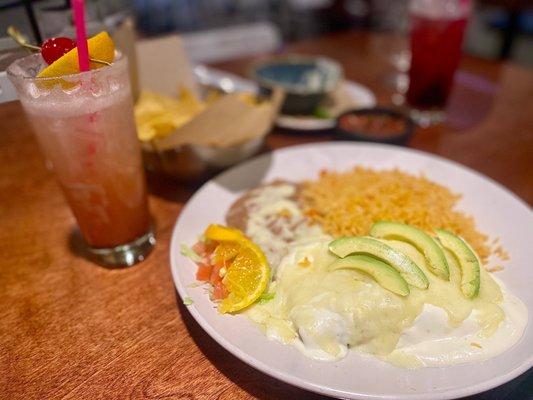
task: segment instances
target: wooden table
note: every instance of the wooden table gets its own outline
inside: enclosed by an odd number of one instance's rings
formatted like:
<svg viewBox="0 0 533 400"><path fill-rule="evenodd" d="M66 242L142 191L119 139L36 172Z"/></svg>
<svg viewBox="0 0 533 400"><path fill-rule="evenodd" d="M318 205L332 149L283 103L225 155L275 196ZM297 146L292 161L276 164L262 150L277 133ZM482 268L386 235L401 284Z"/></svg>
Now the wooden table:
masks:
<svg viewBox="0 0 533 400"><path fill-rule="evenodd" d="M150 178L150 206L156 222L158 245L146 262L126 270L108 270L88 262L78 254L71 238L75 222L53 178L45 168L19 103L0 105L0 322L0 399L245 399L250 397L288 399L314 398L318 397L282 383L254 370L225 351L196 324L176 294L169 270L169 241L172 227L183 205L194 191L178 184ZM463 129L442 126L418 131L409 145L450 158L486 174L509 188L529 203L533 203L532 167L533 153L533 72L517 65L494 63L465 56L461 67L462 77L454 96L451 117L455 124L464 125L472 110L478 120L473 126ZM345 33L287 46L284 50L327 55L342 61L348 78L360 81L375 91L380 103L389 104L393 89L388 80L394 70L390 57L405 48L404 40L376 34ZM315 135L287 134L276 131L268 137L268 147L273 149L296 144L331 139L328 134ZM219 65L228 70L242 74L249 59Z"/></svg>

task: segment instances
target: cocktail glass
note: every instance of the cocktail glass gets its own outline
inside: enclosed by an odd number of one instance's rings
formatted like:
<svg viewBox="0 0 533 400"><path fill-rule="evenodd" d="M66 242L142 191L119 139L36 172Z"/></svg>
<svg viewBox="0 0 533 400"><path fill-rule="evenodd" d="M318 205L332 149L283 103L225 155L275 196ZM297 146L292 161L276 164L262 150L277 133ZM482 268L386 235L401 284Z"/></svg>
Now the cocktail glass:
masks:
<svg viewBox="0 0 533 400"><path fill-rule="evenodd" d="M410 5L411 27L411 63L409 73L409 86L406 98L413 118L423 125L428 125L444 120L444 109L451 90L454 74L458 66L461 55L461 47L466 26L471 7L471 0L411 0Z"/></svg>
<svg viewBox="0 0 533 400"><path fill-rule="evenodd" d="M7 70L9 78L15 87L47 163L53 170L76 219L90 255L97 263L110 266L130 266L144 259L155 244L147 203L146 184L133 114L132 98L126 58L118 53L112 65L89 71L55 78L38 78L37 75L46 65L40 54L31 55L15 61Z"/></svg>

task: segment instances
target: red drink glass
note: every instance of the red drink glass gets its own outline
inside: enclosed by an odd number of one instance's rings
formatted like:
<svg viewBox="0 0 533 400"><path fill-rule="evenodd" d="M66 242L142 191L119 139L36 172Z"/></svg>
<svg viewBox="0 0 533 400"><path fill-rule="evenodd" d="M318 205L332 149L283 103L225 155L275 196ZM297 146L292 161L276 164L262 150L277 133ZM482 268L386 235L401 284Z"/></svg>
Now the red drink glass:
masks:
<svg viewBox="0 0 533 400"><path fill-rule="evenodd" d="M143 260L153 247L155 240L151 229L147 201L146 184L133 114L133 106L126 58L119 54L111 66L58 78L37 78L36 74L46 66L40 54L35 54L16 61L8 68L8 74L16 89L48 165L52 168L77 221L91 257L100 264L115 266L127 266Z"/></svg>
<svg viewBox="0 0 533 400"><path fill-rule="evenodd" d="M408 103L412 109L412 116L419 122L425 125L442 120L444 116L443 111L450 93L453 82L453 78L461 57L461 46L471 5L469 0L412 0L410 4L411 24L411 66L409 72L409 86L406 98Z"/></svg>

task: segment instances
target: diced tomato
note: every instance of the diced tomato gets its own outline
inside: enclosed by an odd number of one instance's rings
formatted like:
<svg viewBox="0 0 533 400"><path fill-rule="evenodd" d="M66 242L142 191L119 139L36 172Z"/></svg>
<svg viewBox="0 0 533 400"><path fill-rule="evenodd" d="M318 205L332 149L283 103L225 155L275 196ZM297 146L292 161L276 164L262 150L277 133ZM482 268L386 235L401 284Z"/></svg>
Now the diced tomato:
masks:
<svg viewBox="0 0 533 400"><path fill-rule="evenodd" d="M202 257L205 256L206 252L206 248L205 243L200 241L201 242L198 242L192 246L192 250L197 254Z"/></svg>
<svg viewBox="0 0 533 400"><path fill-rule="evenodd" d="M228 296L228 292L222 281L222 277L220 275L220 270L225 266L221 264L210 265L202 263L198 263L198 268L196 276L197 280L208 282L213 286L213 298L216 300L220 300L225 298ZM207 243L205 242L197 242L192 248L199 256L206 260L210 260L213 253L218 243L212 242Z"/></svg>
<svg viewBox="0 0 533 400"><path fill-rule="evenodd" d="M198 268L196 276L197 280L202 281L209 281L211 277L213 268L211 265L203 264L198 264Z"/></svg>
<svg viewBox="0 0 533 400"><path fill-rule="evenodd" d="M212 285L214 285L222 279L220 276L220 271L223 266L224 265L214 265L212 269L212 272L209 280Z"/></svg>
<svg viewBox="0 0 533 400"><path fill-rule="evenodd" d="M213 298L217 300L219 300L223 299L227 297L229 293L228 293L227 289L223 283L222 280L221 280L214 284L213 293Z"/></svg>
<svg viewBox="0 0 533 400"><path fill-rule="evenodd" d="M215 250L215 249L218 245L218 243L214 241L206 241L208 242L204 242L205 247L208 254L212 254Z"/></svg>

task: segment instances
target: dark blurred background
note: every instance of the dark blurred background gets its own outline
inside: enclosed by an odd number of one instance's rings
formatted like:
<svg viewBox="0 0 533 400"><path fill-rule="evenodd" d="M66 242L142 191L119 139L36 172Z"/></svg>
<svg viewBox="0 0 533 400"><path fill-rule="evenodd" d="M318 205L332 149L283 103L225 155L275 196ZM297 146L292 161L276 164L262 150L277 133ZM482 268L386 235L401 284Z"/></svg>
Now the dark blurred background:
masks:
<svg viewBox="0 0 533 400"><path fill-rule="evenodd" d="M299 40L346 29L367 29L405 34L408 28L407 11L407 0L87 0L90 33L103 29L112 30L125 18L131 16L135 17L140 36L154 36L177 31L184 35L186 46L193 60L203 62L216 61L273 50L286 42ZM465 41L465 52L489 59L511 59L526 65L533 65L533 2L529 0L477 0ZM71 36L69 2L64 0L0 0L0 38L4 37L7 26L14 24L37 41L47 37L62 35ZM217 37L218 43L210 48L211 39ZM220 39L225 45L220 47Z"/></svg>

